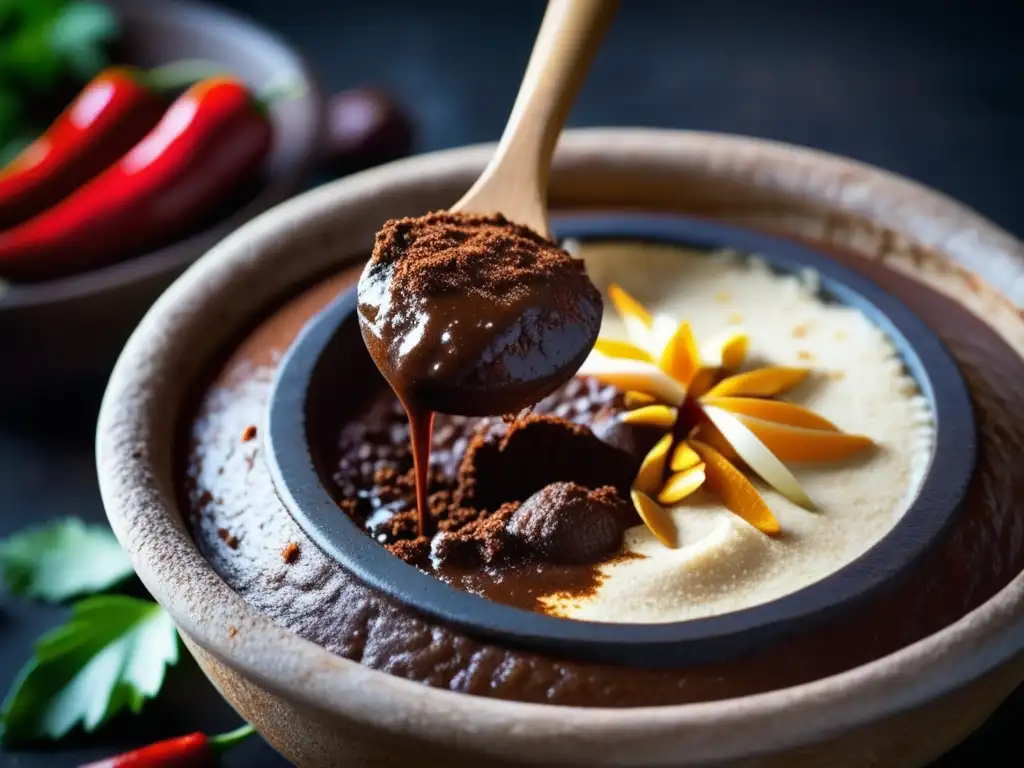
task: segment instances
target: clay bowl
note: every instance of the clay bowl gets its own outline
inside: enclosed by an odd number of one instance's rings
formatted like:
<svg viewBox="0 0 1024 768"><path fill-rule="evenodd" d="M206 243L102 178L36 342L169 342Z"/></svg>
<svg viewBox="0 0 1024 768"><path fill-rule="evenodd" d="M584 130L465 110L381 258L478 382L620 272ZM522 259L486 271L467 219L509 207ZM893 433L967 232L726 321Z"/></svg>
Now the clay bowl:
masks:
<svg viewBox="0 0 1024 768"><path fill-rule="evenodd" d="M127 337L153 301L195 259L244 222L296 192L318 157L323 120L323 97L307 64L284 41L244 19L207 6L174 0L114 0L123 25L122 59L146 67L183 59L196 59L220 63L258 89L273 78L291 76L305 86L303 96L278 102L270 111L275 130L275 145L254 191L240 194L239 200L228 202L212 223L165 247L107 267L40 284L13 286L0 293L0 342L7 351L9 364L0 383L0 395L9 396L43 387L61 387L78 381L107 375Z"/></svg>
<svg viewBox="0 0 1024 768"><path fill-rule="evenodd" d="M670 706L602 709L519 703L441 690L383 673L332 654L277 623L232 591L198 551L185 527L178 485L180 429L193 412L195 393L230 348L260 318L315 280L365 256L381 220L449 206L481 172L494 146L468 148L414 158L347 178L294 199L244 226L195 264L159 299L128 342L109 383L98 427L98 465L103 497L112 526L148 589L173 616L189 649L224 696L290 761L304 766L397 764L492 765L612 765L923 766L965 737L1024 679L1024 522L1015 511L1024 483L1018 448L1024 443L1024 395L1014 384L1024 373L1024 323L1009 293L1024 286L1024 246L971 211L922 187L872 168L821 153L743 138L682 132L631 130L568 131L559 149L550 192L555 209L575 213L625 209L703 217L807 243L889 289L941 338L962 370L974 404L979 456L962 513L894 598L872 605L872 621L927 628L903 642L876 650L842 670L736 698ZM838 620L823 629L836 644L851 636L857 647L875 642ZM818 643L818 654L828 658L835 648Z"/></svg>
<svg viewBox="0 0 1024 768"><path fill-rule="evenodd" d="M862 556L818 582L785 597L747 609L698 620L654 625L568 621L495 603L450 586L391 555L338 510L329 488L331 468L321 468L317 457L330 456L337 432L340 391L353 398L353 380L362 387L385 386L364 346L358 325L356 289L345 291L308 323L279 365L268 407L266 455L275 490L308 537L349 571L398 603L506 647L638 667L672 668L723 661L766 648L796 631L837 617L899 582L945 533L960 509L975 466L975 427L970 397L955 363L936 336L904 306L867 279L806 247L781 238L693 218L604 214L553 219L554 236L578 241L615 239L667 243L698 251L734 250L758 255L780 273L793 274L812 268L819 277L823 301L855 307L886 333L929 403L937 425L933 454L917 498L890 533Z"/></svg>

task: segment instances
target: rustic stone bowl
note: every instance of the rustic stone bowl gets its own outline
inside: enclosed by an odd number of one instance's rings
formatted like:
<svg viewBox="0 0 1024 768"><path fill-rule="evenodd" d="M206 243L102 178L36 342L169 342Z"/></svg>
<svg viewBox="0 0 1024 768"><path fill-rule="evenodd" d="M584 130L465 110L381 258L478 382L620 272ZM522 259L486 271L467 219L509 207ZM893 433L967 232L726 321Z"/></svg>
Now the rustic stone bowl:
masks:
<svg viewBox="0 0 1024 768"><path fill-rule="evenodd" d="M196 549L182 521L177 484L179 437L196 390L229 346L272 308L319 276L338 271L367 252L380 221L451 205L480 173L494 147L467 148L415 158L345 179L294 199L244 226L189 269L159 300L133 335L114 371L99 419L98 464L103 496L112 526L148 589L171 614L191 652L220 691L284 755L299 766L412 764L467 765L602 765L917 766L937 757L975 729L1024 678L1024 518L1016 512L1024 491L1024 395L1016 384L1024 373L1024 321L1016 308L1024 298L1024 245L967 209L911 182L840 158L767 142L697 133L633 130L568 131L559 149L550 192L554 208L572 211L635 209L704 216L809 242L873 279L890 270L899 275L899 298L908 299L951 349L971 389L979 431L978 465L965 511L941 560L930 561L919 604L942 606L947 586L957 602L936 632L846 671L779 690L715 702L643 708L597 709L518 703L444 691L381 673L329 653L272 622L229 588ZM953 323L945 319L950 305L966 311Z"/></svg>

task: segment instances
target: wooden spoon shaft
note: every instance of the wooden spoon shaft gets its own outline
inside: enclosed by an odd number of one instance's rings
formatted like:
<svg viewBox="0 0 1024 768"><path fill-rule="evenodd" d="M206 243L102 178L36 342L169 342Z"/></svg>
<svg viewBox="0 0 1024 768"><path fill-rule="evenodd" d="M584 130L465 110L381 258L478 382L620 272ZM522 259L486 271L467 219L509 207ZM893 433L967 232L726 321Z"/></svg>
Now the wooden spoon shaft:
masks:
<svg viewBox="0 0 1024 768"><path fill-rule="evenodd" d="M549 167L557 140L590 63L618 5L617 0L550 0L520 90L494 157L483 174L465 196L454 206L452 210L481 213L501 212L511 221L528 226L544 235L550 235L547 217L547 188Z"/></svg>

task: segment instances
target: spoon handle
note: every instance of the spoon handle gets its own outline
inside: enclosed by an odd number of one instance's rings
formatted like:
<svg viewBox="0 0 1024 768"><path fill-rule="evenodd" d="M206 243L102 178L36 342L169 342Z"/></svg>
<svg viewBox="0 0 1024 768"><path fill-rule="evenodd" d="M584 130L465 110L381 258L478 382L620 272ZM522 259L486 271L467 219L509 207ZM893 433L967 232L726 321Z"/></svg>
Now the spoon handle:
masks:
<svg viewBox="0 0 1024 768"><path fill-rule="evenodd" d="M482 175L452 210L484 214L499 212L511 221L527 226L546 236L550 235L547 212L547 192L549 167L557 140L590 63L618 5L617 0L550 0L516 100L495 154Z"/></svg>

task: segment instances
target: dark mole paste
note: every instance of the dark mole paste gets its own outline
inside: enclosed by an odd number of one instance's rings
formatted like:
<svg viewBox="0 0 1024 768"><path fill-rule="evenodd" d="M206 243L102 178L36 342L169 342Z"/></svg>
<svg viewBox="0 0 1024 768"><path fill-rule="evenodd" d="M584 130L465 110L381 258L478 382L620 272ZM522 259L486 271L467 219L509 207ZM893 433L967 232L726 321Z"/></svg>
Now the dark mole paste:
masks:
<svg viewBox="0 0 1024 768"><path fill-rule="evenodd" d="M437 415L428 475L428 510L434 535L419 536L414 473L406 414L394 394L383 391L360 419L342 427L334 481L340 508L395 555L457 587L516 607L539 610L538 598L551 594L583 598L601 582L597 564L621 555L623 530L641 522L629 502L628 489L644 452L658 435L633 436L634 428L615 420L621 409L619 392L590 380L576 378L516 419ZM598 439L591 426L610 441Z"/></svg>
<svg viewBox="0 0 1024 768"><path fill-rule="evenodd" d="M1011 384L1024 379L1023 362L989 326L954 301L877 262L847 257L848 261L910 306L947 344L963 369L975 403L981 459L965 505L948 537L906 581L843 617L732 662L703 667L646 670L551 657L496 646L421 616L373 591L325 556L303 532L277 497L263 454L262 431L246 443L239 439L248 425L262 424L277 362L307 320L358 277L358 267L316 286L265 319L227 358L203 392L193 418L185 423L181 509L198 547L216 571L244 600L279 624L337 654L384 673L467 694L560 705L607 707L659 705L730 698L794 685L843 671L894 651L944 627L987 599L1024 567L1024 518L1017 509L1024 492L1024 467L1017 450L1024 441L1024 389ZM497 428L509 440L489 435L478 441L477 427L454 418L439 420L431 471L438 520L455 534L442 575L464 588L501 594L503 576L491 576L486 558L503 558L504 548L539 540L554 541L582 509L600 509L602 531L616 528L620 508L605 484L595 488L586 477L539 478L543 486L501 478L485 482L505 451L517 451L510 427ZM339 498L359 499L346 510L395 551L417 559L435 554L418 541L409 526L408 456L406 427L393 397L380 390L368 400L346 406L346 416L328 425L330 454L323 458L335 476ZM638 456L636 447L601 428L615 407L613 393L586 383L569 387L536 413L585 424L628 456ZM530 497L544 489L567 509L565 518L546 518ZM497 537L459 535L459 528L482 527L516 503ZM561 554L589 559L591 542L577 542ZM530 587L522 578L509 601L530 602ZM593 565L557 565L543 549L536 556L548 567L588 569ZM301 554L288 563L281 551L292 542ZM478 454L466 472L462 465L474 440ZM356 447L357 432L378 438ZM219 530L231 531L233 548L218 535ZM545 574L544 590L558 580ZM469 520L454 520L466 509Z"/></svg>

